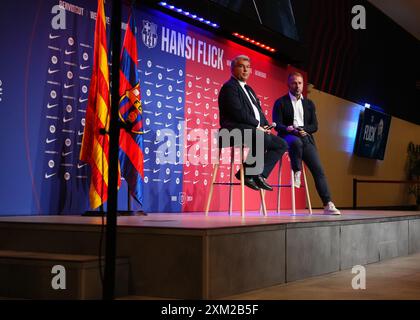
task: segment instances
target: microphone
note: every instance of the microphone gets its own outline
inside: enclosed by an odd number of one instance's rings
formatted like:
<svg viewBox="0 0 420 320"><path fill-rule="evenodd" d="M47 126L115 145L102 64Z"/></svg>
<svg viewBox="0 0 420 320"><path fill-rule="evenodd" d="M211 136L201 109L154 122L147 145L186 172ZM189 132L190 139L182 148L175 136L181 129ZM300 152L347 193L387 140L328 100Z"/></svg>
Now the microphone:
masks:
<svg viewBox="0 0 420 320"><path fill-rule="evenodd" d="M276 127L277 124L274 122L273 123L265 128L266 130L270 130Z"/></svg>

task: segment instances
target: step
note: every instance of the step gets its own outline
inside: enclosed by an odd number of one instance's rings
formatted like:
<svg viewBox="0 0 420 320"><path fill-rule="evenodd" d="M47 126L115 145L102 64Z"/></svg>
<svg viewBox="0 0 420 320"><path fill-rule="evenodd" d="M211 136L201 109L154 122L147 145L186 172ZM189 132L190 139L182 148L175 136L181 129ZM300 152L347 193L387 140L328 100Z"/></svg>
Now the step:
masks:
<svg viewBox="0 0 420 320"><path fill-rule="evenodd" d="M102 287L99 270L99 261L104 268L104 256L100 260L98 256L39 252L35 252L4 250L0 250L0 296L11 298L34 299L102 299ZM129 292L129 259L125 257L116 258L115 297L127 296ZM64 284L65 281L65 288L53 288L53 283ZM52 272L54 266L63 266L58 268L58 271ZM57 277L61 277L64 281L57 281Z"/></svg>

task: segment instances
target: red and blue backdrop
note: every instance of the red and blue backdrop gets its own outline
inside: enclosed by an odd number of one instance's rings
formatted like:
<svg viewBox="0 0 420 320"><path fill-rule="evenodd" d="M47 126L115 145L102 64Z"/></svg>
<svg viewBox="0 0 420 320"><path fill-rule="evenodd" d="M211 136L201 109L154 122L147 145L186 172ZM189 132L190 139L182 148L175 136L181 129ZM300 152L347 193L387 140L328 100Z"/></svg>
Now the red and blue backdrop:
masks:
<svg viewBox="0 0 420 320"><path fill-rule="evenodd" d="M79 214L88 209L89 167L78 160L85 123L86 109L92 65L93 41L97 1L80 0L66 1L49 0L2 2L0 6L0 39L2 46L0 64L0 95L1 151L0 176L1 190L0 215L59 214ZM202 212L211 178L211 132L219 127L217 98L221 85L230 78L230 60L238 54L246 54L252 59L252 74L249 81L262 102L264 112L270 120L273 101L287 92L286 77L292 68L280 64L269 57L156 10L135 8L133 12L137 26L138 66L142 106L144 171L143 186L143 206L132 200L133 209L142 209L148 212ZM226 185L215 188L211 210L221 211L228 209ZM246 190L246 210L258 210L260 205L258 192ZM127 187L124 181L119 192L119 209L127 210ZM229 165L223 165L218 173L218 181L229 181ZM290 208L290 189L284 189L282 193L282 210ZM267 194L268 209L276 209L276 193ZM284 160L283 182L289 179L289 163ZM304 195L300 189L297 195L298 207L304 207ZM268 182L276 183L279 169L275 168ZM122 20L127 22L129 12L127 7ZM239 210L240 202L234 200L234 209ZM240 199L239 190L235 190L234 199ZM109 4L104 9L108 18L110 10Z"/></svg>

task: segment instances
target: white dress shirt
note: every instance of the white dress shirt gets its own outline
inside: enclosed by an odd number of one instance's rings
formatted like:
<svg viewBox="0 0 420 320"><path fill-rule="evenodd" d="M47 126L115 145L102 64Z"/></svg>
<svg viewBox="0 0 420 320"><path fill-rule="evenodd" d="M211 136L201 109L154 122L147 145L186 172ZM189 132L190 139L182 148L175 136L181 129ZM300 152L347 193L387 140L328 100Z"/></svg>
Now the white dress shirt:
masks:
<svg viewBox="0 0 420 320"><path fill-rule="evenodd" d="M289 92L289 94L293 107L294 111L294 115L293 126L295 127L300 126L298 127L303 127L304 125L304 116L302 100L303 102L303 97L301 94L299 99L297 99L294 95Z"/></svg>
<svg viewBox="0 0 420 320"><path fill-rule="evenodd" d="M260 127L260 115L257 106L256 107L252 101L251 97L249 96L248 92L245 88L246 83L242 81L238 80L239 83L241 87L245 93L250 103L253 108L254 113L255 117L258 122L257 128L259 125ZM257 99L258 98L254 97L255 101L257 101Z"/></svg>

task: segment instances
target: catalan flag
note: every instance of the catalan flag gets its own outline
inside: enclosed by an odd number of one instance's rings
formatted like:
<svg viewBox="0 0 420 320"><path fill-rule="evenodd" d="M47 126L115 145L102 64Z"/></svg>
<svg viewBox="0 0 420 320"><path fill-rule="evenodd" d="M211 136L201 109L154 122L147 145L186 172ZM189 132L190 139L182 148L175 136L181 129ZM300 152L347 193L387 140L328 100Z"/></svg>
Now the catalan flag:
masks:
<svg viewBox="0 0 420 320"><path fill-rule="evenodd" d="M121 172L128 184L130 194L141 204L143 204L144 155L143 154L143 120L138 68L138 62L135 21L133 13L131 14L128 22L121 53L120 74L120 85L119 89L120 97L119 112L120 120L124 123L127 130L120 130L120 149L119 156Z"/></svg>
<svg viewBox="0 0 420 320"><path fill-rule="evenodd" d="M89 194L90 204L93 209L97 208L102 204L107 201L108 191L108 171L109 149L109 136L103 132L109 132L110 114L109 72L108 69L108 53L106 39L106 24L104 8L104 0L98 0L97 18L95 28L93 65L86 114L86 119L81 149L80 156L80 160L89 163L91 170L91 178Z"/></svg>

